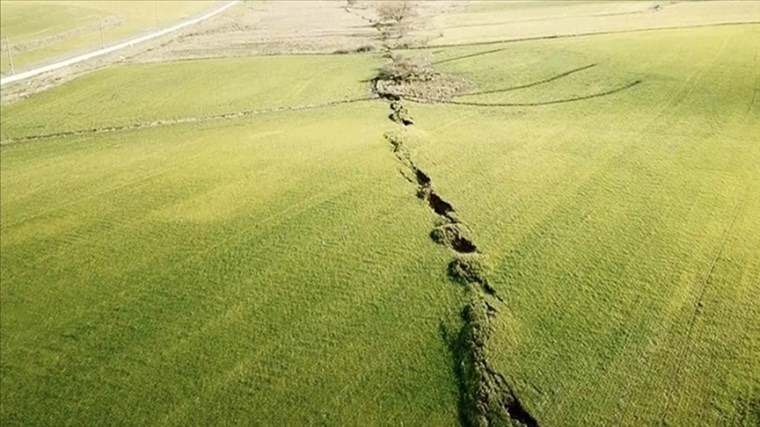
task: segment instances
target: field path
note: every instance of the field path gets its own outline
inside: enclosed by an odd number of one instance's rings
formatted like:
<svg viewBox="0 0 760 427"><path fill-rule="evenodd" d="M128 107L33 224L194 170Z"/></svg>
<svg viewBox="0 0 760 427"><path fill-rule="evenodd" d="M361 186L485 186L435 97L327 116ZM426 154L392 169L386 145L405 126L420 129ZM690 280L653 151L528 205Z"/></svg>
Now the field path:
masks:
<svg viewBox="0 0 760 427"><path fill-rule="evenodd" d="M2 78L0 78L0 86L24 80L46 72L52 71L82 62L97 57L118 51L162 36L201 22L218 15L241 2L241 0L233 0L214 10L205 14L148 34L127 40L105 48L83 54L64 60Z"/></svg>

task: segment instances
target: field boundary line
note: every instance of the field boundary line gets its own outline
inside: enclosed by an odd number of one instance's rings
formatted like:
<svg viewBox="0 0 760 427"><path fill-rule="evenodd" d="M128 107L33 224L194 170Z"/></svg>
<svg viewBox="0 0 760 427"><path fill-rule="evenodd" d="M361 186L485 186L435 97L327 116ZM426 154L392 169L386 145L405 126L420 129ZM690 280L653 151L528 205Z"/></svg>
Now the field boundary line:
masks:
<svg viewBox="0 0 760 427"><path fill-rule="evenodd" d="M240 4L241 0L233 0L218 8L199 16L151 33L133 38L116 44L112 46L78 55L74 57L5 77L0 79L0 86L24 80L48 72L86 61L90 59L118 51L162 36L201 22L211 18L220 14L234 6Z"/></svg>
<svg viewBox="0 0 760 427"><path fill-rule="evenodd" d="M10 138L0 141L0 145L74 136L90 135L134 130L149 129L167 126L194 123L203 123L221 120L233 120L258 115L287 111L302 111L328 107L332 106L373 100L379 98L376 96L367 96L363 97L319 103L274 107L225 113L206 116L191 116L173 119L160 119L149 122L142 122L113 126L108 126L59 132L47 134L25 136L16 138Z"/></svg>
<svg viewBox="0 0 760 427"><path fill-rule="evenodd" d="M517 24L537 22L556 20L560 20L584 18L594 18L601 17L622 16L646 13L649 8L648 6L647 8L623 12L612 12L596 13L580 15L559 15L536 18L518 19L518 20L495 22L491 22L480 24L465 24L453 25L441 28L444 30L452 28L461 28L484 27L501 26L513 24Z"/></svg>
<svg viewBox="0 0 760 427"><path fill-rule="evenodd" d="M589 37L594 36L644 32L667 30L674 30L695 28L710 27L748 25L755 25L760 24L760 21L740 21L738 22L725 22L662 27L642 28L637 29L600 31L595 32L563 34L523 37L475 42L434 44L422 46L413 46L406 48L409 50L419 50L443 48L450 48L474 46L483 46L512 43L569 38Z"/></svg>

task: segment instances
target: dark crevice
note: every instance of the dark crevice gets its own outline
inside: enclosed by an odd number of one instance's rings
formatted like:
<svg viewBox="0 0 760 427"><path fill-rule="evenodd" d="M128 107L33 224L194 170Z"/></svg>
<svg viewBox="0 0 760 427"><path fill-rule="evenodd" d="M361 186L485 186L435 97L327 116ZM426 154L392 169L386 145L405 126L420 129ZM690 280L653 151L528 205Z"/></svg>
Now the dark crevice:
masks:
<svg viewBox="0 0 760 427"><path fill-rule="evenodd" d="M409 113L396 95L380 93L376 78L373 82L373 91L380 97L388 100L391 111L390 118L404 129L399 133L386 133L385 137L398 161L403 165L401 173L407 181L416 185L416 196L427 203L429 207L438 217L438 225L429 233L432 240L453 250L457 256L448 264L448 275L451 281L462 285L470 300L463 310L461 318L462 324L458 333L452 335L442 324L441 332L449 347L453 357L454 372L459 388L459 414L461 424L467 426L514 426L539 427L536 419L531 416L516 396L505 377L490 366L487 351L487 344L498 310L489 300L505 303L488 281L482 255L473 240L466 233L467 228L459 219L453 205L441 197L434 189L432 177L416 164L405 143L405 128L413 123Z"/></svg>
<svg viewBox="0 0 760 427"><path fill-rule="evenodd" d="M393 134L385 134L386 139L390 144L396 157L404 166L402 173L409 182L416 183L418 197L426 201L442 223L433 229L430 234L431 239L454 250L458 255L448 264L448 275L452 282L462 284L471 298L462 314L462 327L454 337L442 325L442 332L453 356L455 374L460 392L459 410L461 425L470 426L513 425L529 427L537 427L538 423L523 406L504 377L489 365L486 348L493 322L499 311L487 298L493 298L503 304L504 301L487 279L481 256L477 251L477 245L464 233L465 227L454 214L455 210L451 204L443 199L433 190L431 177L414 163L401 137Z"/></svg>
<svg viewBox="0 0 760 427"><path fill-rule="evenodd" d="M453 368L458 381L459 395L459 412L460 422L466 426L515 426L538 427L538 421L529 414L517 397L504 376L497 372L490 366L487 344L492 332L492 321L497 313L495 308L482 297L473 294L472 300L465 307L461 314L463 326L455 335L444 325L440 327L442 336L453 356Z"/></svg>
<svg viewBox="0 0 760 427"><path fill-rule="evenodd" d="M438 215L442 216L446 218L452 222L457 222L457 219L453 215L455 211L452 205L443 199L436 193L431 189L427 194L427 200L432 210Z"/></svg>
<svg viewBox="0 0 760 427"><path fill-rule="evenodd" d="M431 239L437 243L447 246L459 253L465 254L474 253L477 251L477 247L465 234L462 228L461 224L451 223L447 223L434 228L430 233Z"/></svg>
<svg viewBox="0 0 760 427"><path fill-rule="evenodd" d="M390 107L392 112L389 116L390 119L395 122L407 126L414 124L413 120L411 116L405 107L397 100L391 102Z"/></svg>
<svg viewBox="0 0 760 427"><path fill-rule="evenodd" d="M496 289L491 286L485 275L485 270L479 258L475 257L457 257L449 263L448 270L448 274L452 281L468 285L476 285L480 287L486 295L492 296L501 302L504 302L501 296L497 293Z"/></svg>
<svg viewBox="0 0 760 427"><path fill-rule="evenodd" d="M423 172L422 170L415 168L415 174L417 181L418 185L423 186L429 186L431 182L431 180L428 175Z"/></svg>

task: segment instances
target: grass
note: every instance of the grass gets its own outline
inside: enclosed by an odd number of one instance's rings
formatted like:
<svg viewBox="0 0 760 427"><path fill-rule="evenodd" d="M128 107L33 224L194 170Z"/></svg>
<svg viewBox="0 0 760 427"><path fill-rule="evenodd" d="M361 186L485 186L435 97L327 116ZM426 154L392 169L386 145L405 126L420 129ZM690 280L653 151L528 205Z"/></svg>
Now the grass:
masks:
<svg viewBox="0 0 760 427"><path fill-rule="evenodd" d="M543 425L753 425L759 415L760 271L759 171L758 26L742 25L434 49L438 69L472 79L475 91L454 101L484 104L545 102L581 98L639 79L641 84L611 95L527 108L405 103L416 123L400 132L383 101L366 101L305 111L264 114L244 119L7 144L0 147L0 357L0 420L3 425L54 424L377 424L450 425L459 423L457 369L440 327L456 325L467 296L446 275L453 253L429 239L436 218L398 171L404 167L383 137L388 131L403 134L405 150L432 180L436 193L452 204L484 258L489 282L506 301L489 325L488 366L503 374L526 409ZM130 66L100 71L2 109L2 139L98 126L344 99L366 94L366 81L383 61L372 55L244 58Z"/></svg>
<svg viewBox="0 0 760 427"><path fill-rule="evenodd" d="M343 56L312 56L306 55L162 63L110 68L45 92L23 103L3 106L2 111L5 117L0 135L4 139L49 133L189 117L197 117L285 106L313 104L370 96L367 82L373 75L374 69L382 63L381 59L371 55ZM98 108L93 111L92 102L98 103Z"/></svg>
<svg viewBox="0 0 760 427"><path fill-rule="evenodd" d="M639 78L643 84L617 94L571 103L537 107L501 108L414 105L409 107L416 120L414 157L473 230L472 237L493 265L492 282L506 298L510 311L492 342L494 365L507 373L525 404L544 425L653 425L662 421L671 425L753 425L745 403L757 398L760 382L758 359L760 312L755 302L760 295L760 192L754 183L760 181L759 108L756 100L760 70L757 41L760 26L734 26L450 49L442 52L439 60L464 57L438 65L476 80L479 90L523 86L587 64L599 65L560 79L519 90L458 98L485 103L542 101L581 96Z"/></svg>
<svg viewBox="0 0 760 427"><path fill-rule="evenodd" d="M20 71L53 60L101 47L101 23L103 27L103 41L107 44L116 42L180 20L209 9L220 2L206 0L198 1L139 1L131 0L109 1L87 0L25 1L1 0L0 5L0 33L3 39L0 72L6 74L11 70L7 52L6 37L10 40L15 70Z"/></svg>
<svg viewBox="0 0 760 427"><path fill-rule="evenodd" d="M457 394L448 352L438 333L440 319L456 317L461 291L447 282L444 270L428 268L446 263L444 251L432 251L426 232L432 219L409 192L381 138L384 122L363 120L386 112L382 104L362 104L306 113L279 113L232 125L186 126L102 136L6 146L2 150L2 370L2 424L97 424L107 420L135 424L185 425L189 423L300 424L317 421L332 424L455 424ZM340 122L341 134L330 132Z"/></svg>
<svg viewBox="0 0 760 427"><path fill-rule="evenodd" d="M760 2L752 1L707 2L699 1L681 2L631 1L539 1L535 2L521 1L482 1L470 3L467 7L455 9L451 12L434 17L426 27L417 31L418 36L428 39L430 44L439 45L478 43L538 37L585 34L604 32L613 32L722 23L750 22L760 22ZM660 9L652 9L659 3Z"/></svg>

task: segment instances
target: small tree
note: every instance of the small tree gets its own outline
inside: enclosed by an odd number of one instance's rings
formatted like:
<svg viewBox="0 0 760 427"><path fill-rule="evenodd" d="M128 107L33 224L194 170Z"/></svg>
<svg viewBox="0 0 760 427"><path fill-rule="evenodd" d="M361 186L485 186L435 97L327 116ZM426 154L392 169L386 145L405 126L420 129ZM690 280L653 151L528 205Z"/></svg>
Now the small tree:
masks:
<svg viewBox="0 0 760 427"><path fill-rule="evenodd" d="M402 38L406 33L411 18L415 16L414 4L408 0L397 0L393 1L381 1L375 4L375 8L379 19L378 23L379 27L383 29L383 37L387 39L395 33L396 38Z"/></svg>
<svg viewBox="0 0 760 427"><path fill-rule="evenodd" d="M399 1L381 1L376 4L376 11L381 22L389 24L398 24L414 16L414 11L413 4L408 0L401 0Z"/></svg>

